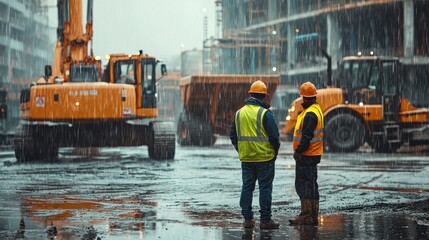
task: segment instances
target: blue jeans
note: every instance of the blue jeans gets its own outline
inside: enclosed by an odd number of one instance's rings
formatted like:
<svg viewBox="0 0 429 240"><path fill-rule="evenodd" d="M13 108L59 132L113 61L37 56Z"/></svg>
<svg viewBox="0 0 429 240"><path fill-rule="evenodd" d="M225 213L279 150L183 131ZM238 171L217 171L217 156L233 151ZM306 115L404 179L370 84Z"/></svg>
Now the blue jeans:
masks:
<svg viewBox="0 0 429 240"><path fill-rule="evenodd" d="M261 222L267 222L271 220L272 191L274 175L275 175L275 160L264 162L241 162L242 170L242 180L243 182L240 200L240 206L242 210L242 214L245 220L252 219L253 217L252 204L253 196L253 192L255 188L256 180L258 180L259 190L259 195L260 217Z"/></svg>

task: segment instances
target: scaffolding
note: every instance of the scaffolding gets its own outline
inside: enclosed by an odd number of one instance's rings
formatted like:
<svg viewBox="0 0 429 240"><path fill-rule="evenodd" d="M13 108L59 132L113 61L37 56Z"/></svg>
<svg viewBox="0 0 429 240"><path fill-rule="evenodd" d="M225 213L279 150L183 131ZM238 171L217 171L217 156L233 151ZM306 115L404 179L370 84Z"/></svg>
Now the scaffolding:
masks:
<svg viewBox="0 0 429 240"><path fill-rule="evenodd" d="M265 0L249 0L249 25L256 24L267 21L267 1Z"/></svg>
<svg viewBox="0 0 429 240"><path fill-rule="evenodd" d="M231 16L231 12L224 12L222 4L232 4L230 5L243 4L248 5L248 12L243 14L248 22L254 24L262 21L266 21L267 13L267 5L265 0L234 1L226 3L221 0L215 0L216 20L216 38L205 39L203 46L204 48L203 55L203 72L209 74L277 74L278 69L280 42L277 32L270 28L261 29L257 31L247 31L234 29L234 31L228 31L226 27L224 32L222 31L223 21L223 15Z"/></svg>

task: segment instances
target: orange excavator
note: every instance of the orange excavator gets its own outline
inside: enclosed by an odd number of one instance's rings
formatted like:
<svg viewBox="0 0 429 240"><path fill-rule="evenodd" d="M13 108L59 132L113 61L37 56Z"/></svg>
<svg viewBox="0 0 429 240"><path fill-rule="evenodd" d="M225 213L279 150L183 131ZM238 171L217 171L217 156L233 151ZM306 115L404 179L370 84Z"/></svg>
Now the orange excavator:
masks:
<svg viewBox="0 0 429 240"><path fill-rule="evenodd" d="M162 76L166 75L167 71L165 64L160 64L155 57L145 54L141 51L135 54L113 54L109 56L106 69L102 71L100 59L94 56L92 49L92 20L93 0L88 0L86 33L83 33L82 20L82 5L81 0L58 0L58 27L57 32L58 38L55 48L53 64L45 66L45 76L40 79L29 88L21 91L20 102L20 112L21 122L16 131L14 141L15 156L19 162L41 159L49 160L57 158L59 147L106 147L147 145L150 159L173 159L175 152L175 137L174 124L170 122L164 122L157 119L157 93L156 86L158 65Z"/></svg>

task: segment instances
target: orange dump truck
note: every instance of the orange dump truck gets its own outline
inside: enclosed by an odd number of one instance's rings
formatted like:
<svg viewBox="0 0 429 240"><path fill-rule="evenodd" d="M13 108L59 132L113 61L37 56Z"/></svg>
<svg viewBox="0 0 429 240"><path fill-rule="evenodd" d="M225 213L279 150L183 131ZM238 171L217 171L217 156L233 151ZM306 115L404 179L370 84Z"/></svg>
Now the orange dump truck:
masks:
<svg viewBox="0 0 429 240"><path fill-rule="evenodd" d="M244 105L244 100L248 95L248 91L250 86L254 81L259 80L263 81L267 86L269 94L270 94L266 100L269 104L281 78L277 75L211 75L205 76L201 75L199 76L188 76L180 80L180 85L183 110L178 119L177 132L177 140L180 145L186 145L209 146L215 142L215 134L222 135L228 135L230 126L232 122L235 112Z"/></svg>

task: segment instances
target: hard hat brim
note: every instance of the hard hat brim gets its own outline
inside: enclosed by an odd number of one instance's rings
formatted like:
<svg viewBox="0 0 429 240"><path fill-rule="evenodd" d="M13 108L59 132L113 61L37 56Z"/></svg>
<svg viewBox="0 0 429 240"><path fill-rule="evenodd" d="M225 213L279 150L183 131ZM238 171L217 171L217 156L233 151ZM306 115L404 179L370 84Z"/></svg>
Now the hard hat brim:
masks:
<svg viewBox="0 0 429 240"><path fill-rule="evenodd" d="M269 94L264 92L248 91L248 93L254 93L259 94L263 94L267 96L269 96Z"/></svg>
<svg viewBox="0 0 429 240"><path fill-rule="evenodd" d="M302 97L307 97L308 98L315 97L318 95L316 94L312 95L308 95L310 96L306 95L299 95Z"/></svg>

